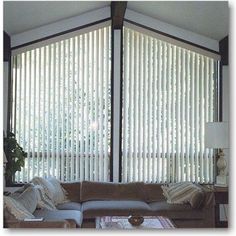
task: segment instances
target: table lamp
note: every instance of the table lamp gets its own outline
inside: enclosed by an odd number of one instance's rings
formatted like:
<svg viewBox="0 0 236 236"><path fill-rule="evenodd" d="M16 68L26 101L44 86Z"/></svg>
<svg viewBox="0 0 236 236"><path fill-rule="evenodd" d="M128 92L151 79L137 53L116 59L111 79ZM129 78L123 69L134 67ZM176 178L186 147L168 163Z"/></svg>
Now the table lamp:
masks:
<svg viewBox="0 0 236 236"><path fill-rule="evenodd" d="M221 186L227 186L227 177L225 171L225 170L227 166L227 162L224 156L224 153L222 149L230 148L229 147L229 141L228 122L207 122L205 126L205 148L207 148L220 149L218 154L217 164L218 170L218 174L216 177L216 185Z"/></svg>

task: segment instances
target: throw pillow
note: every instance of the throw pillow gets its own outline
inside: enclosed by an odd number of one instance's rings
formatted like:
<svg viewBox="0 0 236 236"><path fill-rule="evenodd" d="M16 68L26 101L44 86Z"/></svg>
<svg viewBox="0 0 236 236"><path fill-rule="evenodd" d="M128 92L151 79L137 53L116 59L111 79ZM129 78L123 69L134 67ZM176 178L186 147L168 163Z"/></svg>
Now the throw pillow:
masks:
<svg viewBox="0 0 236 236"><path fill-rule="evenodd" d="M188 203L194 208L198 208L201 204L204 198L204 193L200 187L190 182L180 182L182 183L171 184L168 186L161 186L163 191L163 194L166 198L168 203L173 204L184 204Z"/></svg>
<svg viewBox="0 0 236 236"><path fill-rule="evenodd" d="M19 220L23 220L27 218L35 218L22 204L13 198L12 198L8 196L4 196L4 207L13 215Z"/></svg>
<svg viewBox="0 0 236 236"><path fill-rule="evenodd" d="M55 205L61 204L67 202L68 202L68 198L67 197L68 193L66 191L61 185L61 184L56 178L52 177L51 177L47 179L54 187L54 191L53 200Z"/></svg>
<svg viewBox="0 0 236 236"><path fill-rule="evenodd" d="M11 194L11 198L12 196L16 197L23 193L28 187L31 187L35 185L31 183L27 183L25 184L21 187L19 188Z"/></svg>
<svg viewBox="0 0 236 236"><path fill-rule="evenodd" d="M35 188L37 192L37 200L38 198L37 204L37 208L41 209L56 210L56 208L53 202L52 201L47 195L43 187L39 185L35 185Z"/></svg>
<svg viewBox="0 0 236 236"><path fill-rule="evenodd" d="M45 179L41 177L35 177L30 181L35 185L39 185L43 187L47 196L51 199L53 200L54 195L55 193L55 189L53 185L48 181Z"/></svg>
<svg viewBox="0 0 236 236"><path fill-rule="evenodd" d="M9 196L13 198L16 200L16 201L21 203L24 207L26 209L31 213L33 213L35 210L37 205L37 201L38 201L36 189L32 186L31 186L27 188L26 187L25 191L20 194L13 194Z"/></svg>

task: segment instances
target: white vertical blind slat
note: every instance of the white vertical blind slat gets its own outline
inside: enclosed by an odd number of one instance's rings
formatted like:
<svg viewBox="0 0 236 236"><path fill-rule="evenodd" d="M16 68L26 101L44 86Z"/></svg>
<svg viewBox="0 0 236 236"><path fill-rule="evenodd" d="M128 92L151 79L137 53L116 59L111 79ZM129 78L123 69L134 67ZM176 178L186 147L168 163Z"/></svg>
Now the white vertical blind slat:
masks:
<svg viewBox="0 0 236 236"><path fill-rule="evenodd" d="M89 68L90 78L90 83L89 81L90 86L89 88L90 100L89 100L91 104L90 107L90 111L89 116L90 114L89 123L89 136L90 140L89 149L89 164L90 168L89 172L90 176L89 179L92 180L93 180L93 141L94 143L93 136L93 132L92 125L94 120L93 113L93 90L94 78L93 67L92 69L93 63L93 40L93 35L91 31L89 34L89 60L90 64Z"/></svg>
<svg viewBox="0 0 236 236"><path fill-rule="evenodd" d="M161 43L162 42L158 41L158 94L157 115L157 122L158 126L157 131L157 181L160 182L162 178L161 177L160 172L161 174L161 167L160 163L161 159L161 92L162 80L159 78L161 78L162 68L162 50Z"/></svg>
<svg viewBox="0 0 236 236"><path fill-rule="evenodd" d="M75 93L74 89L75 81L75 53L74 55L75 49L75 38L73 38L70 40L71 44L71 59L70 63L71 67L71 81L72 81L70 89L71 91L71 101L70 105L71 109L71 166L70 181L74 181L75 173L75 147L74 149L75 143L74 144L75 139L74 135L75 131L75 119L74 121L75 113Z"/></svg>
<svg viewBox="0 0 236 236"><path fill-rule="evenodd" d="M138 144L137 146L138 140L138 138L137 131L138 133L137 126L138 121L137 116L137 105L138 105L136 101L138 96L137 97L138 87L138 67L134 67L134 101L133 99L134 105L134 109L133 113L134 117L134 133L133 131L134 137L134 141L133 148L134 146L133 152L133 156L134 160L133 163L134 177L133 181L137 181L138 177L137 160L137 152ZM137 34L134 34L134 41L136 46L136 50L134 52L134 56L133 60L134 62L134 66L137 62L138 65L138 50L139 48Z"/></svg>
<svg viewBox="0 0 236 236"><path fill-rule="evenodd" d="M98 98L99 94L98 93L98 89L96 89L95 92L95 117L97 129L96 127L95 132L95 179L98 180L99 178L99 171L98 167L99 163L98 161L99 156L98 151L98 133L99 129L98 118ZM94 70L97 75L99 74L99 63L98 65L99 59L99 43L98 32L96 32L95 38L96 52L95 50L96 55L95 56L96 60L95 65L95 70ZM98 88L98 82L99 81L95 80L95 88Z"/></svg>
<svg viewBox="0 0 236 236"><path fill-rule="evenodd" d="M157 178L157 157L156 153L157 149L156 135L157 125L157 105L158 107L157 101L158 103L157 96L157 71L158 67L157 60L158 55L157 54L157 43L155 39L154 40L153 45L154 49L153 58L154 58L153 65L153 81L154 79L153 86L153 100L154 98L153 105L153 123L154 121L153 128L153 151L152 170L152 179L154 182Z"/></svg>
<svg viewBox="0 0 236 236"><path fill-rule="evenodd" d="M103 181L103 142L103 112L101 108L103 107L103 89L102 82L103 78L102 74L103 66L103 60L99 60L99 180L102 181ZM102 30L99 30L99 57L102 58L103 58L103 54L102 45L103 37Z"/></svg>
<svg viewBox="0 0 236 236"><path fill-rule="evenodd" d="M167 177L166 181L169 182L170 182L170 161L171 143L171 129L170 125L171 125L170 119L171 113L171 65L171 60L172 56L171 51L171 46L169 43L167 46L167 88L166 92L167 100L167 125L166 123L167 129L167 138L166 140L167 144L166 148L167 148L166 154L167 160L167 173Z"/></svg>
<svg viewBox="0 0 236 236"><path fill-rule="evenodd" d="M199 180L199 144L199 55L195 55L195 69L196 67L195 76L196 74L195 81L195 99L194 97L195 103L196 112L195 121L195 139L196 143L195 148L195 181L198 182Z"/></svg>
<svg viewBox="0 0 236 236"><path fill-rule="evenodd" d="M176 83L176 94L177 98L176 103L177 106L176 111L176 141L177 145L176 150L176 176L178 183L180 180L180 167L181 169L180 162L180 143L181 139L180 132L180 100L181 96L180 92L181 68L181 53L180 49L178 47L176 57L177 59L176 64L177 62L177 67L176 74L177 72Z"/></svg>
<svg viewBox="0 0 236 236"><path fill-rule="evenodd" d="M186 98L185 102L186 110L186 138L185 142L186 148L186 180L189 181L190 181L190 131L189 127L190 121L190 113L189 109L190 105L190 68L190 53L187 52L186 59L186 74L185 78L186 88Z"/></svg>
<svg viewBox="0 0 236 236"><path fill-rule="evenodd" d="M208 122L209 120L209 95L208 97L209 93L209 58L205 58L205 81L204 85L205 91L204 89L205 95L204 93L205 99L204 98L205 105L205 122ZM204 174L207 182L208 180L209 182L209 149L207 148L206 147L205 152L204 165L205 169Z"/></svg>
<svg viewBox="0 0 236 236"><path fill-rule="evenodd" d="M77 45L76 50L77 65L77 69L76 88L76 109L76 177L75 177L77 182L80 178L80 138L79 140L80 134L80 112L79 108L80 86L80 72L79 74L80 68L80 41L78 35L76 38Z"/></svg>
<svg viewBox="0 0 236 236"><path fill-rule="evenodd" d="M190 88L191 94L190 99L191 105L190 103L191 111L190 120L191 120L190 124L191 130L191 137L190 146L191 164L190 170L191 176L191 181L195 181L194 168L194 158L195 142L194 131L195 125L194 127L195 111L194 113L195 109L194 100L195 95L194 86L195 75L195 71L194 62L195 64L194 55L196 54L192 53L191 54L191 73L190 75L192 79L191 82L191 90Z"/></svg>
<svg viewBox="0 0 236 236"><path fill-rule="evenodd" d="M56 178L59 179L60 179L60 157L61 159L60 152L60 127L59 123L61 119L60 114L60 83L61 67L60 69L61 61L60 55L61 53L61 45L62 44L58 43L56 45L57 50L56 53L56 57L58 57L54 59L57 60L54 62L56 67L56 78L57 88L56 86L57 94L56 100L57 102L57 106L56 113L57 111L56 118L56 122L57 120L56 127L56 147L57 145L56 152Z"/></svg>
<svg viewBox="0 0 236 236"><path fill-rule="evenodd" d="M185 102L184 104L186 94L185 93L185 85L186 87L185 80L185 75L186 77L185 68L185 49L181 50L181 68L182 66L181 75L181 82L180 80L181 86L181 165L181 181L184 181L186 177L185 176L185 137L186 133L185 120Z"/></svg>
<svg viewBox="0 0 236 236"><path fill-rule="evenodd" d="M143 170L143 160L142 162L143 155L143 124L143 63L140 63L139 72L139 94L140 101L139 102L139 147L138 151L139 155L138 157L139 163L139 170ZM140 48L139 61L142 62L143 52L143 46L144 40L142 36L139 36L140 46L139 46ZM143 179L143 171L139 171L138 177L139 181L142 181ZM129 68L128 63L126 66L127 70ZM127 102L126 105L128 105ZM127 46L129 49L128 45ZM125 81L127 81L126 79Z"/></svg>
<svg viewBox="0 0 236 236"><path fill-rule="evenodd" d="M148 95L149 93L148 100L148 122L149 124L147 136L148 142L147 150L148 152L148 166L147 164L148 172L148 182L151 182L152 171L151 164L151 159L153 156L151 148L152 138L152 99L151 93L152 89L152 80L153 74L152 67L153 69L152 52L152 40L153 39L149 38L148 52L149 56L148 61ZM136 134L136 129L135 132ZM135 97L136 99L136 96Z"/></svg>
<svg viewBox="0 0 236 236"><path fill-rule="evenodd" d="M171 99L172 105L171 109L172 117L172 124L171 129L172 127L172 148L171 146L172 152L172 156L171 161L172 169L171 167L172 175L171 182L175 182L176 180L176 162L175 164L176 156L176 150L175 152L176 146L176 108L176 103L175 105L176 97L176 46L173 46L173 50L172 65L173 65L172 74L173 79L172 80L172 101Z"/></svg>
<svg viewBox="0 0 236 236"><path fill-rule="evenodd" d="M32 91L31 82L31 64L32 66L31 59L31 52L28 52L28 59L30 62L29 66L28 67L28 74L27 78L28 82L28 115L29 118L28 123L28 136L27 157L27 174L26 181L28 182L30 179L30 166L31 156L30 158L31 152L31 121L32 123L31 114L31 89Z"/></svg>
<svg viewBox="0 0 236 236"><path fill-rule="evenodd" d="M51 47L51 54L52 59L50 64L51 68L51 78L50 83L51 83L50 87L52 88L51 93L52 93L52 120L51 122L53 123L52 128L52 132L51 134L53 138L52 137L51 148L52 148L51 155L52 162L51 167L51 175L54 176L55 176L55 169L56 171L55 165L56 157L55 159L56 152L56 144L55 146L56 140L55 136L56 134L55 110L55 105L54 106L53 104L55 104L55 99L56 85L56 69L55 65L56 51L55 45L54 43ZM53 151L54 149L55 151Z"/></svg>
<svg viewBox="0 0 236 236"><path fill-rule="evenodd" d="M51 58L51 46L48 46L47 57L46 64L47 62L47 163L46 161L47 176L50 176L50 157L50 149L51 145L50 138L51 135L50 134L51 125L50 124L50 102L51 98L50 93L51 95L50 86L50 81L51 77L50 76L51 68L50 64Z"/></svg>

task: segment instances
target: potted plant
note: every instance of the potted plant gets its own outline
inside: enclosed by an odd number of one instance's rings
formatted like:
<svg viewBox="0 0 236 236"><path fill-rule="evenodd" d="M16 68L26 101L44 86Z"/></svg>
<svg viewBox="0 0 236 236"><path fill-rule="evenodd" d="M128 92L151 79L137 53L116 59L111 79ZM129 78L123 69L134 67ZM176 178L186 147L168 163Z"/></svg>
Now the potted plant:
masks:
<svg viewBox="0 0 236 236"><path fill-rule="evenodd" d="M7 186L11 186L15 181L15 175L16 171L21 171L21 167L23 167L25 163L25 159L27 156L27 154L23 149L18 143L15 137L15 134L10 132L9 132L7 136L7 137L4 138L4 149L7 160L5 172L5 176L6 184Z"/></svg>

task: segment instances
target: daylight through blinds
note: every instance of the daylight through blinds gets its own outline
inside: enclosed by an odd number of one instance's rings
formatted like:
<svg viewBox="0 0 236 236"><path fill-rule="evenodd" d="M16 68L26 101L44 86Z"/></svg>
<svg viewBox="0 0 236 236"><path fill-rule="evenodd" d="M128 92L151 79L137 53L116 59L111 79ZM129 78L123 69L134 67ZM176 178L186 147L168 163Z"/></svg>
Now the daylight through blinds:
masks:
<svg viewBox="0 0 236 236"><path fill-rule="evenodd" d="M172 44L139 32L125 26L123 38L124 46L123 90L122 129L122 182L136 181L155 182L168 182L191 181L204 183L213 182L213 150L204 147L204 130L205 122L209 122L214 120L215 108L215 91L218 61L210 57L198 53Z"/></svg>
<svg viewBox="0 0 236 236"><path fill-rule="evenodd" d="M85 33L17 54L12 57L12 83L13 89L12 130L15 134L18 142L28 154L23 170L16 173L16 181L28 181L35 176L49 177L54 176L63 181L85 180L108 181L109 177L111 103L110 54L110 27L108 26Z"/></svg>

